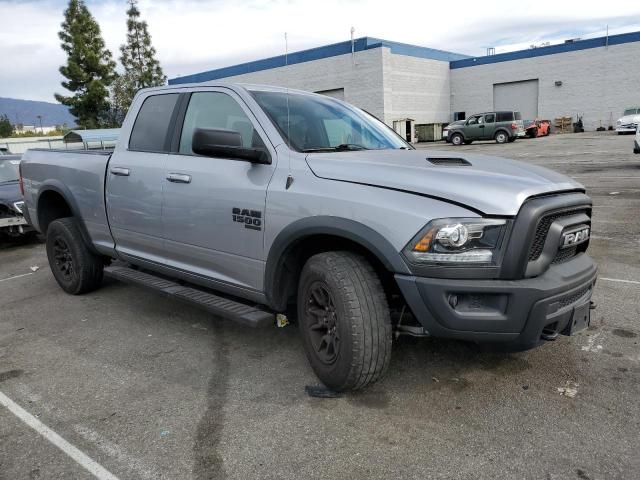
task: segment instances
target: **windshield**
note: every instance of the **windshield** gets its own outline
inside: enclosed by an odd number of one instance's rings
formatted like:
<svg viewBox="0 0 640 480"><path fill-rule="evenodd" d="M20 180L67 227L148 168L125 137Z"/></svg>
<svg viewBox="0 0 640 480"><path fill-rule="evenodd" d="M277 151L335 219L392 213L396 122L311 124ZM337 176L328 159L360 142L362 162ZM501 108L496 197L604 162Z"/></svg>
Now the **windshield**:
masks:
<svg viewBox="0 0 640 480"><path fill-rule="evenodd" d="M306 95L295 93L260 91L253 91L252 94L260 106L267 114L290 146L298 151L304 152L319 151L339 151L348 150L413 148L404 141L390 128L370 114L328 97Z"/></svg>
<svg viewBox="0 0 640 480"><path fill-rule="evenodd" d="M638 109L628 109L624 111L623 116L631 115L635 115L638 111Z"/></svg>
<svg viewBox="0 0 640 480"><path fill-rule="evenodd" d="M18 171L19 164L19 160L0 160L0 183L3 183L13 181L17 181L19 178L19 169Z"/></svg>

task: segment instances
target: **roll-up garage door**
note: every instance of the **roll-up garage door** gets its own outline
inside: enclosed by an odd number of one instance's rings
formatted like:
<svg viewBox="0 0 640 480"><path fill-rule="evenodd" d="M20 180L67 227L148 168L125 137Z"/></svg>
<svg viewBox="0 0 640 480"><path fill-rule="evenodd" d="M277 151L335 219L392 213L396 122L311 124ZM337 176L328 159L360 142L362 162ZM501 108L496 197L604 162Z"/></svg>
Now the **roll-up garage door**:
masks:
<svg viewBox="0 0 640 480"><path fill-rule="evenodd" d="M494 102L494 110L520 111L523 119L535 119L538 114L538 79L530 80L514 82L494 84L493 88Z"/></svg>

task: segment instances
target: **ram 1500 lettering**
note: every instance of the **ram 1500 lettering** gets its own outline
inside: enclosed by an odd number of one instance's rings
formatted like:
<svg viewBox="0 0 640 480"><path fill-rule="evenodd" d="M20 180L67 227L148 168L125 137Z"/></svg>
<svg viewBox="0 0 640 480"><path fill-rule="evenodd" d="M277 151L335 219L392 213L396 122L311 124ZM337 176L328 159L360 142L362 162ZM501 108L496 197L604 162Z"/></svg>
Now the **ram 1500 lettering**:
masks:
<svg viewBox="0 0 640 480"><path fill-rule="evenodd" d="M455 156L417 150L368 113L333 98L274 87L213 83L145 89L137 95L122 127L120 141L113 152L28 150L21 165L26 217L47 239L46 249L53 275L64 291L76 295L99 288L103 274L147 287L252 326L273 325L278 312L296 317L309 362L324 385L338 391L358 389L379 379L388 367L394 334L426 335L492 343L523 350L587 327L597 267L587 254L593 206L582 185L553 171L500 158L456 152Z"/></svg>

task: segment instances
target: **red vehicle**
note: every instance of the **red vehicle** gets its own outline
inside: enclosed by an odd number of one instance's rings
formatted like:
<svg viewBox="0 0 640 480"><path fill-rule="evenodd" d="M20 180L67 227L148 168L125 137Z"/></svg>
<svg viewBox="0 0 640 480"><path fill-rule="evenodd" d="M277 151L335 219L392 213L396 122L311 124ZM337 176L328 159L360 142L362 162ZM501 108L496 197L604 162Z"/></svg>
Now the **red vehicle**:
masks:
<svg viewBox="0 0 640 480"><path fill-rule="evenodd" d="M551 125L549 120L532 120L530 121L525 121L525 129L526 135L530 138L534 138L540 136L546 136L550 134Z"/></svg>

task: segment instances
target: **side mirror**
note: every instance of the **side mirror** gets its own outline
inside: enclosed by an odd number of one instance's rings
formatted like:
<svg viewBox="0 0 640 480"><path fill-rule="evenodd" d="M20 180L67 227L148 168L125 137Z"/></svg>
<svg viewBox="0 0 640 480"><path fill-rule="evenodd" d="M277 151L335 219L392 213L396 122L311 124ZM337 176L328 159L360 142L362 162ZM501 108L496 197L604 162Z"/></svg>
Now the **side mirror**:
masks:
<svg viewBox="0 0 640 480"><path fill-rule="evenodd" d="M237 131L218 129L195 128L192 139L192 149L195 154L217 158L224 158L240 160L261 164L271 164L271 158L268 152L264 149L243 147L241 134Z"/></svg>

